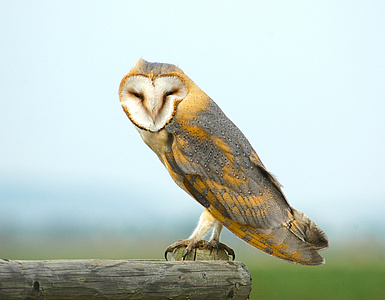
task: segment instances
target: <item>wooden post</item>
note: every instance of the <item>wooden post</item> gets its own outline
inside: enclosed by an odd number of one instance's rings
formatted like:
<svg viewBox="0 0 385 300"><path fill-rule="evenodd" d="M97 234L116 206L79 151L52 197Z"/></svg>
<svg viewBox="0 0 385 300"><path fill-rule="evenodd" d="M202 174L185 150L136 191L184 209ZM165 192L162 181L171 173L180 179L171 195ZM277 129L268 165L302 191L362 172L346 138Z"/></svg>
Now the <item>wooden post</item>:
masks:
<svg viewBox="0 0 385 300"><path fill-rule="evenodd" d="M0 299L88 299L92 298L115 299L248 299L251 289L251 279L249 271L243 263L235 261L171 261L149 260L103 260L93 259L89 260L13 261L7 260L0 260Z"/></svg>

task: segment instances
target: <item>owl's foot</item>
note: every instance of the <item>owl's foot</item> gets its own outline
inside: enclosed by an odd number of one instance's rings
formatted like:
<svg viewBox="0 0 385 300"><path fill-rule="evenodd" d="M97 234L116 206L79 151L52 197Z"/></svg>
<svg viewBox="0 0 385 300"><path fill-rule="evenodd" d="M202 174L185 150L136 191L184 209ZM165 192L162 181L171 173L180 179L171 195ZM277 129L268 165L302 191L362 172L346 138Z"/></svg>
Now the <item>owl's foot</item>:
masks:
<svg viewBox="0 0 385 300"><path fill-rule="evenodd" d="M211 249L216 248L218 253L219 250L225 250L229 256L232 256L232 260L235 260L235 253L233 249L229 247L225 244L221 243L220 242L215 240L212 240L208 243L211 245Z"/></svg>
<svg viewBox="0 0 385 300"><path fill-rule="evenodd" d="M192 241L194 240L187 239L185 240L180 240L171 245L166 249L165 254L165 259L168 260L167 255L168 253L172 253L174 250L182 247L186 247L185 251L182 257L182 260L185 260L186 256L194 249L195 249L193 261L194 260L196 259L196 249L206 249L210 250L210 255L213 250L213 249L217 249L217 251L221 250L225 250L226 251L228 255L232 256L233 261L235 258L235 252L231 248L224 244L217 241L213 240L209 242L204 240L201 240L197 242Z"/></svg>

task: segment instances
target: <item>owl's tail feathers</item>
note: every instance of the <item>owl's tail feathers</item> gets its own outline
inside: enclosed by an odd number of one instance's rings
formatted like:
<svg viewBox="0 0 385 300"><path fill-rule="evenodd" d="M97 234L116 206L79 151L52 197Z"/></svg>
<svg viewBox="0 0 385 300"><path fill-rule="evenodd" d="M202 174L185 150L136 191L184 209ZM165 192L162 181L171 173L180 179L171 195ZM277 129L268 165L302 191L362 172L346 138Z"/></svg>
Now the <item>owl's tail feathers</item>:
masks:
<svg viewBox="0 0 385 300"><path fill-rule="evenodd" d="M328 240L326 235L318 225L316 224L302 212L294 209L292 209L293 213L294 219L289 225L289 230L296 236L301 240L312 246L315 250L322 250L328 248Z"/></svg>
<svg viewBox="0 0 385 300"><path fill-rule="evenodd" d="M294 219L278 227L270 229L265 229L255 228L248 225L246 226L231 222L232 224L226 227L246 242L275 257L294 263L306 265L320 265L326 263L317 251L328 247L328 241L326 236L322 230L302 212L294 210Z"/></svg>

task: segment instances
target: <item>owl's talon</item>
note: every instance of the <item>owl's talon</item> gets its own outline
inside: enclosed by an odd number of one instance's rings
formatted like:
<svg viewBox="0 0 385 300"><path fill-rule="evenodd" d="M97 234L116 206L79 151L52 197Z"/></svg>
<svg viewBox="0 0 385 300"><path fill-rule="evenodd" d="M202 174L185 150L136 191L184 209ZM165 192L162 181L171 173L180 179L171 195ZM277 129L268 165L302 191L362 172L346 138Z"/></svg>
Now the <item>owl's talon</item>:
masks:
<svg viewBox="0 0 385 300"><path fill-rule="evenodd" d="M233 256L232 257L233 262L235 259L235 253L233 249L222 243L219 243L219 248L223 249L224 250L228 253L229 256Z"/></svg>
<svg viewBox="0 0 385 300"><path fill-rule="evenodd" d="M214 243L215 244L215 248L217 248L217 255L219 253L219 249L220 249L219 243L215 240L210 242L211 244Z"/></svg>
<svg viewBox="0 0 385 300"><path fill-rule="evenodd" d="M189 240L180 240L176 242L167 247L167 248L165 251L164 256L167 262L168 260L167 255L169 254L167 253L172 253L174 250L179 248L185 246L186 248L184 255L182 256L182 260L185 260L186 257L191 250L189 249L193 248L190 246L191 241Z"/></svg>
<svg viewBox="0 0 385 300"><path fill-rule="evenodd" d="M167 248L164 254L165 260L168 261L167 254L168 256L168 250Z"/></svg>
<svg viewBox="0 0 385 300"><path fill-rule="evenodd" d="M232 257L233 262L235 259L235 254L234 250L226 245L215 240L212 240L208 243L211 245L215 245L211 247L215 247L217 249L217 253L219 253L219 250L225 250L229 256L233 256Z"/></svg>

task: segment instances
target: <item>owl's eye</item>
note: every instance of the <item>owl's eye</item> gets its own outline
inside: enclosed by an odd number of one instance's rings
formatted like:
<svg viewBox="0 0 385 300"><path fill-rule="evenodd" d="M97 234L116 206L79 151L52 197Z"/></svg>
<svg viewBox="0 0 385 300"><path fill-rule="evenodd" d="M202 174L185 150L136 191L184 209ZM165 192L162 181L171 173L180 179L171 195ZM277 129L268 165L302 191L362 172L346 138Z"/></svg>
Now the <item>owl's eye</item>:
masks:
<svg viewBox="0 0 385 300"><path fill-rule="evenodd" d="M175 92L176 94L176 90L171 90L173 91L170 91L166 93L165 93L164 97L167 97L174 94Z"/></svg>
<svg viewBox="0 0 385 300"><path fill-rule="evenodd" d="M137 98L142 99L140 100L144 100L144 98L143 94L138 93L136 92L132 92L132 95L136 97Z"/></svg>

